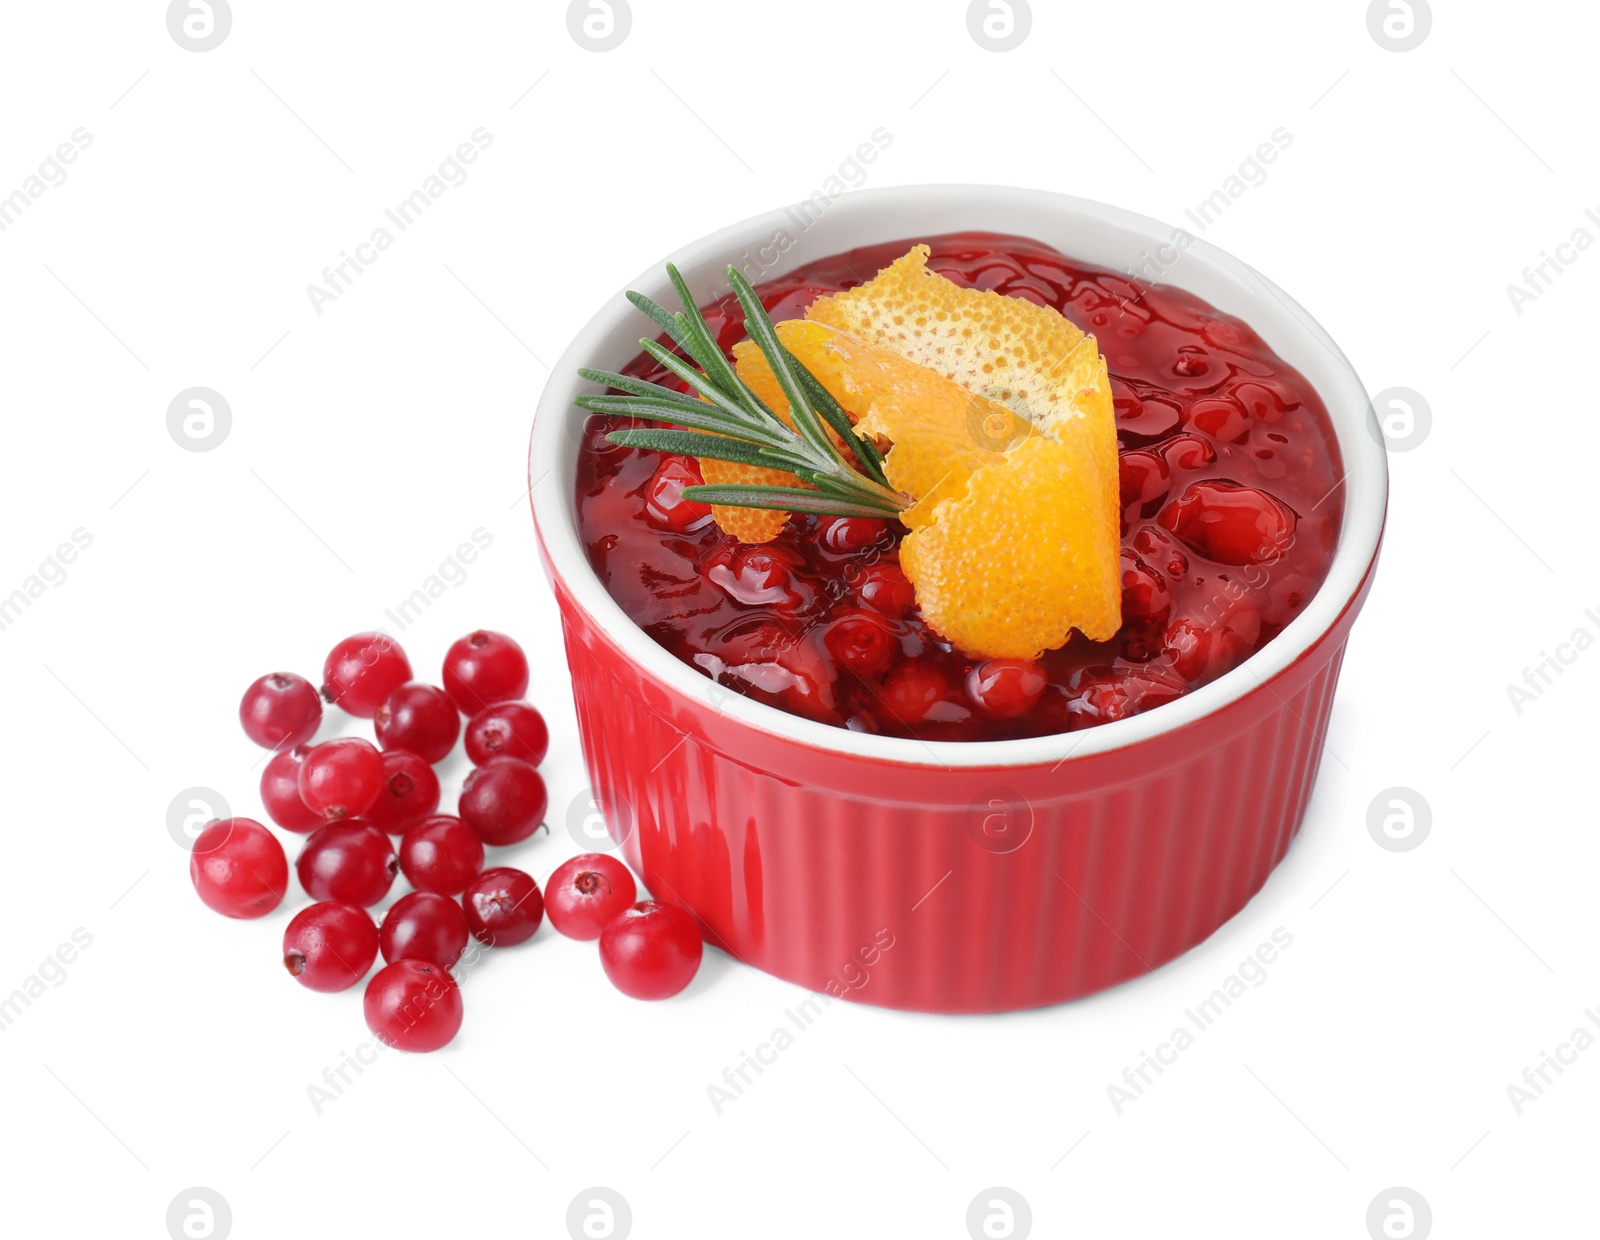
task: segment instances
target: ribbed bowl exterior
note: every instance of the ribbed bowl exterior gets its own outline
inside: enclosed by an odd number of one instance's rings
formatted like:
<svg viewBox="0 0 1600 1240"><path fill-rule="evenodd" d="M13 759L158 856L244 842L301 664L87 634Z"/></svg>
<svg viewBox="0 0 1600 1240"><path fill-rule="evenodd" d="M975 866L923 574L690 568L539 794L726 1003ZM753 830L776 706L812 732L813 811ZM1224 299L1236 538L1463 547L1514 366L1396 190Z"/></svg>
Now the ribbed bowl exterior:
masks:
<svg viewBox="0 0 1600 1240"><path fill-rule="evenodd" d="M951 1013L1014 1011L1083 996L1152 970L1203 940L1244 906L1283 858L1301 823L1319 765L1344 646L1371 579L1371 567L1359 591L1329 630L1287 670L1207 716L1126 747L1046 765L979 768L893 763L825 750L741 723L649 676L621 652L555 577L586 760L608 827L654 897L681 905L696 916L708 941L759 969L833 996L892 1008Z"/></svg>

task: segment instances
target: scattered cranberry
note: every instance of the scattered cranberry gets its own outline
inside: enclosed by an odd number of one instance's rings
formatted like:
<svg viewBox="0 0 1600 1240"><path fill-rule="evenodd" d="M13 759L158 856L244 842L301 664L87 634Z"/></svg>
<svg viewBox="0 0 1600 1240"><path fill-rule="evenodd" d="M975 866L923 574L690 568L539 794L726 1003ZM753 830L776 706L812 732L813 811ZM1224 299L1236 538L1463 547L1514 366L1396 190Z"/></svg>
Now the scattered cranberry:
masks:
<svg viewBox="0 0 1600 1240"><path fill-rule="evenodd" d="M1159 522L1194 550L1220 563L1234 565L1272 561L1282 556L1292 542L1297 518L1294 512L1277 499L1257 489L1223 481L1195 482L1161 512Z"/></svg>
<svg viewBox="0 0 1600 1240"><path fill-rule="evenodd" d="M313 900L344 902L369 907L379 902L388 892L398 869L398 861L388 837L374 826L358 820L328 824L311 835L297 861L297 873L302 886Z"/></svg>
<svg viewBox="0 0 1600 1240"><path fill-rule="evenodd" d="M387 965L373 977L364 994L363 1006L366 1022L373 1035L386 1046L409 1052L431 1052L449 1043L459 1030L464 1017L459 985L447 970L424 960L401 960Z"/></svg>
<svg viewBox="0 0 1600 1240"><path fill-rule="evenodd" d="M324 666L323 697L352 715L362 718L372 718L393 690L412 678L410 664L400 645L384 633L368 632L354 635L338 643L327 656Z"/></svg>
<svg viewBox="0 0 1600 1240"><path fill-rule="evenodd" d="M469 936L466 916L461 906L445 895L425 892L413 892L396 901L384 918L380 933L380 946L386 964L403 959L423 960L445 969L453 968L467 946Z"/></svg>
<svg viewBox="0 0 1600 1240"><path fill-rule="evenodd" d="M966 681L968 694L980 709L994 718L1011 718L1031 710L1043 692L1047 679L1039 664L1031 660L999 658L980 662L969 671Z"/></svg>
<svg viewBox="0 0 1600 1240"><path fill-rule="evenodd" d="M548 805L547 791L543 779L533 766L517 758L497 757L474 769L465 780L458 807L459 817L489 845L505 846L528 839L541 824Z"/></svg>
<svg viewBox="0 0 1600 1240"><path fill-rule="evenodd" d="M457 641L449 648L444 661L442 682L445 690L462 714L473 716L487 706L521 698L530 682L527 658L520 646L507 635L480 629Z"/></svg>
<svg viewBox="0 0 1600 1240"><path fill-rule="evenodd" d="M440 801L440 783L432 767L420 757L405 750L395 749L382 754L384 776L377 796L363 813L364 817L374 825L392 835L401 834L436 811Z"/></svg>
<svg viewBox="0 0 1600 1240"><path fill-rule="evenodd" d="M465 746L468 757L476 765L481 765L495 757L505 756L517 758L535 766L542 762L548 750L549 734L545 720L538 710L526 702L503 702L480 711L469 721L465 733Z"/></svg>
<svg viewBox="0 0 1600 1240"><path fill-rule="evenodd" d="M683 534L701 527L712 515L708 505L685 499L682 495L684 486L701 485L703 480L697 463L694 459L680 456L664 456L645 490L645 518L652 526L665 532Z"/></svg>
<svg viewBox="0 0 1600 1240"><path fill-rule="evenodd" d="M628 866L608 854L589 853L573 857L557 868L547 881L544 895L546 907L552 926L566 937L586 941L598 939L607 925L634 903L637 893L636 882Z"/></svg>
<svg viewBox="0 0 1600 1240"><path fill-rule="evenodd" d="M851 611L828 624L823 636L824 643L835 662L863 677L876 677L886 671L899 651L898 642L887 621L878 613L865 610Z"/></svg>
<svg viewBox="0 0 1600 1240"><path fill-rule="evenodd" d="M441 689L418 682L409 682L398 687L387 697L374 716L375 733L382 750L404 749L413 752L431 764L441 762L453 749L460 731L460 715L450 697Z"/></svg>
<svg viewBox="0 0 1600 1240"><path fill-rule="evenodd" d="M379 950L379 933L371 918L363 909L347 903L323 902L313 904L299 911L290 922L283 937L283 963L288 972L305 987L318 992L341 992L354 985L366 975Z"/></svg>
<svg viewBox="0 0 1600 1240"><path fill-rule="evenodd" d="M276 753L265 766L260 783L260 795L269 817L279 826L294 832L306 834L327 822L323 816L306 805L299 793L299 775L305 758L312 750L304 744Z"/></svg>
<svg viewBox="0 0 1600 1240"><path fill-rule="evenodd" d="M468 886L461 900L470 931L478 940L491 947L503 947L517 945L533 937L543 920L544 904L538 885L530 875L511 867L499 867L482 872Z"/></svg>
<svg viewBox="0 0 1600 1240"><path fill-rule="evenodd" d="M289 673L272 673L258 679L246 690L239 707L240 720L247 737L265 748L288 748L307 742L314 736L321 721L322 709L316 689L305 678Z"/></svg>
<svg viewBox="0 0 1600 1240"><path fill-rule="evenodd" d="M635 999L665 999L683 990L696 974L704 952L701 937L690 915L675 906L645 900L624 911L606 926L600 937L600 959L606 975L619 990Z"/></svg>
<svg viewBox="0 0 1600 1240"><path fill-rule="evenodd" d="M330 820L359 816L375 801L383 782L385 773L383 757L371 743L359 738L338 738L313 747L301 763L299 777L299 792L306 806Z"/></svg>
<svg viewBox="0 0 1600 1240"><path fill-rule="evenodd" d="M860 601L869 607L884 614L897 617L909 611L915 600L914 588L897 564L883 562L865 566L855 580L855 588Z"/></svg>
<svg viewBox="0 0 1600 1240"><path fill-rule="evenodd" d="M193 844L190 863L190 877L202 901L212 910L235 919L254 919L268 914L281 902L288 885L287 861L281 844L265 826L246 817L214 821L203 828Z"/></svg>
<svg viewBox="0 0 1600 1240"><path fill-rule="evenodd" d="M400 865L405 877L417 890L452 896L459 895L482 869L485 854L483 841L478 834L455 817L442 815L429 818L411 827L402 838L399 848Z"/></svg>

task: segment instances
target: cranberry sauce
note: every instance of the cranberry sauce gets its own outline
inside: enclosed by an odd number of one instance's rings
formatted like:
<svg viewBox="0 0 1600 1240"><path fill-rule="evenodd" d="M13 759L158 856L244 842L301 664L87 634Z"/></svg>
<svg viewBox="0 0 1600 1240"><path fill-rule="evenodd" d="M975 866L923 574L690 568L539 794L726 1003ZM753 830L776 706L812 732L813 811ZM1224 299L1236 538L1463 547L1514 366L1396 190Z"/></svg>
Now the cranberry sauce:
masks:
<svg viewBox="0 0 1600 1240"><path fill-rule="evenodd" d="M1344 504L1338 452L1324 406L1304 378L1273 354L1249 326L1172 287L1144 287L1023 238L967 232L930 239L930 268L959 283L1053 306L1097 339L1112 376L1121 463L1123 627L1112 641L1094 643L1079 635L1038 661L970 659L925 626L898 561L899 525L875 520L793 516L778 540L748 547L719 532L706 507L682 499L681 487L700 481L695 460L615 447L603 437L631 420L592 416L583 433L576 497L580 529L595 571L622 608L662 647L730 689L800 715L850 729L933 740L992 740L1070 731L1150 710L1218 677L1258 650L1299 613L1327 574ZM799 316L814 297L860 284L909 249L914 240L864 248L813 263L758 289L775 321ZM744 335L740 309L730 296L705 310L708 323L726 350ZM671 379L642 354L626 370L662 383Z"/></svg>

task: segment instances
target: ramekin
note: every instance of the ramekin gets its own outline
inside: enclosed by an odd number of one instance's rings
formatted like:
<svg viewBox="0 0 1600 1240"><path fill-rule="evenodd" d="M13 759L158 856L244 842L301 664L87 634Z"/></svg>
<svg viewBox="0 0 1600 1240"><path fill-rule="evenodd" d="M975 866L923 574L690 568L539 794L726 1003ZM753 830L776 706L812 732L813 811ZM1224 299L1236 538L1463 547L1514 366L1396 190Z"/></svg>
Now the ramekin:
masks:
<svg viewBox="0 0 1600 1240"><path fill-rule="evenodd" d="M1125 272L1165 265L1160 277L1245 320L1314 386L1328 407L1346 472L1343 527L1327 579L1301 615L1245 664L1189 695L1139 716L1071 734L999 742L931 743L854 733L797 717L723 689L655 644L608 595L587 560L575 519L576 394L593 389L575 374L580 366L618 368L636 353L643 319L617 293L595 313L560 359L539 403L530 450L530 493L544 565L557 595L589 776L612 835L654 896L690 910L709 942L764 971L833 996L905 1010L991 1013L1063 1002L1150 971L1206 938L1256 894L1297 833L1316 777L1341 660L1377 561L1387 502L1387 465L1362 383L1332 340L1294 301L1251 268L1208 243L1119 208L1057 194L1007 187L936 185L848 193L819 215L780 209L715 232L671 254L701 303L726 291L724 268L731 261L759 280L861 245L972 229L1029 236L1086 262ZM628 285L672 304L662 259Z"/></svg>

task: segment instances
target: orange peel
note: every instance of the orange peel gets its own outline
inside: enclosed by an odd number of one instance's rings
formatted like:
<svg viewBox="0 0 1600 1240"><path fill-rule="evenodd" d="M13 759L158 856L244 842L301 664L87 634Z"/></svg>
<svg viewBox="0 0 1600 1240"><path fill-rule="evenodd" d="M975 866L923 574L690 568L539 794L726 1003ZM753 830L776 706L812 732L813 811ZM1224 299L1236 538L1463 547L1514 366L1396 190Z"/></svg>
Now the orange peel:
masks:
<svg viewBox="0 0 1600 1240"><path fill-rule="evenodd" d="M990 427L1008 443L1018 442L1033 432L1030 424L1010 410L907 358L818 322L792 319L776 326L781 342L827 389L853 419L858 434L895 445L883 464L890 484L919 502L901 516L910 527L941 498L958 494L967 476L994 457L973 427Z"/></svg>
<svg viewBox="0 0 1600 1240"><path fill-rule="evenodd" d="M1053 309L991 292L965 289L927 269L928 246L918 246L864 285L814 301L804 318L775 325L780 341L844 407L860 432L886 447L885 476L914 501L900 517L910 531L901 542L899 557L929 626L971 656L1034 658L1065 643L1075 628L1094 640L1108 640L1120 627L1120 516L1115 424L1109 376L1095 340ZM747 339L733 348L739 377L780 417L791 422L788 404L760 348ZM745 542L766 542L782 532L787 512L714 506L718 527ZM796 485L793 474L702 458L706 482Z"/></svg>
<svg viewBox="0 0 1600 1240"><path fill-rule="evenodd" d="M850 412L860 414L862 428L894 440L885 462L890 477L918 502L902 517L911 531L901 543L901 561L929 625L974 657L1035 657L1066 642L1074 627L1093 640L1108 640L1120 626L1120 521L1115 423L1109 376L1095 340L1053 309L991 292L965 289L926 268L929 247L919 245L863 286L814 301L806 320L834 332L819 339L821 352L844 359L831 381L824 362L816 373ZM888 352L962 390L969 398L957 427L947 392L929 379L917 380L915 391L940 394L937 400L885 399L906 374L872 354ZM996 405L1017 415L1018 423L996 417ZM915 443L903 472L895 459ZM789 346L809 368L808 352Z"/></svg>
<svg viewBox="0 0 1600 1240"><path fill-rule="evenodd" d="M711 511L718 528L748 545L769 542L781 533L791 514L785 511L713 504ZM735 367L739 376L763 402L787 423L792 424L788 403L776 378L754 341L745 340L734 346ZM703 481L710 485L803 486L793 474L785 471L702 457L699 461Z"/></svg>

